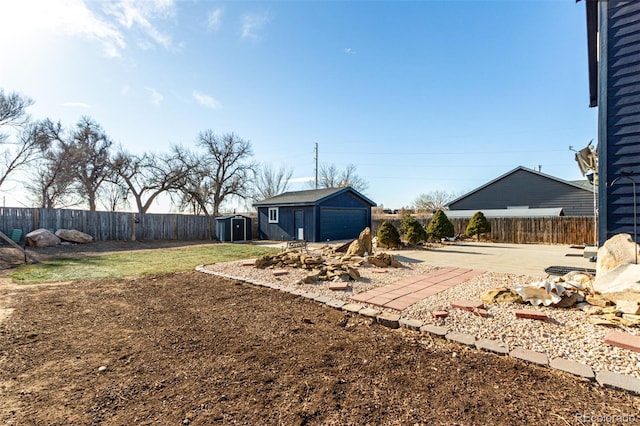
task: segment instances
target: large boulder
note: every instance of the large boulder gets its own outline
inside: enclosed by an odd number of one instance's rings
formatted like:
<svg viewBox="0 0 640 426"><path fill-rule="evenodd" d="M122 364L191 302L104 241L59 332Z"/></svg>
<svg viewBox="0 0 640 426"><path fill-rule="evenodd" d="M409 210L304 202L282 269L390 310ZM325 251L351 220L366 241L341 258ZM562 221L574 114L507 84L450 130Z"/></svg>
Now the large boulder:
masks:
<svg viewBox="0 0 640 426"><path fill-rule="evenodd" d="M639 281L640 275L640 265L633 263L627 263L616 266L618 267L605 273L597 273L596 278L593 284L593 287L596 292L603 293L623 292L624 291L640 292L640 285Z"/></svg>
<svg viewBox="0 0 640 426"><path fill-rule="evenodd" d="M69 229L58 229L54 234L62 240L71 242L75 243L84 244L89 243L93 241L93 237L90 235L77 230Z"/></svg>
<svg viewBox="0 0 640 426"><path fill-rule="evenodd" d="M58 237L48 230L43 228L42 228L29 232L25 237L25 244L29 246L40 247L46 247L58 245L62 242Z"/></svg>
<svg viewBox="0 0 640 426"><path fill-rule="evenodd" d="M347 251L346 256L364 256L366 252L366 254L372 254L373 250L371 231L369 227L366 227L360 234L357 240L353 241L350 245Z"/></svg>
<svg viewBox="0 0 640 426"><path fill-rule="evenodd" d="M614 269L623 264L635 263L638 246L629 234L616 234L605 242L603 246L598 249L597 253L596 276L598 277Z"/></svg>
<svg viewBox="0 0 640 426"><path fill-rule="evenodd" d="M629 234L617 234L606 241L603 246L598 249L596 271L596 278L593 284L594 290L600 293L608 293L626 291L640 291L640 283L637 281L640 276L640 265L636 264L638 245L634 242Z"/></svg>

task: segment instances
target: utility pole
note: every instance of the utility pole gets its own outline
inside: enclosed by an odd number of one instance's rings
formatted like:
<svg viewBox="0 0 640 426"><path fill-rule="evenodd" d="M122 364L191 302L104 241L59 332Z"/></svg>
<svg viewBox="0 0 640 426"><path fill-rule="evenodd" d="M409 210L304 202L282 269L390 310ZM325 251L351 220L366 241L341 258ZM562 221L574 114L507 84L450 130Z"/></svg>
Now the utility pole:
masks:
<svg viewBox="0 0 640 426"><path fill-rule="evenodd" d="M317 191L318 187L318 144L316 141L315 146L315 188Z"/></svg>

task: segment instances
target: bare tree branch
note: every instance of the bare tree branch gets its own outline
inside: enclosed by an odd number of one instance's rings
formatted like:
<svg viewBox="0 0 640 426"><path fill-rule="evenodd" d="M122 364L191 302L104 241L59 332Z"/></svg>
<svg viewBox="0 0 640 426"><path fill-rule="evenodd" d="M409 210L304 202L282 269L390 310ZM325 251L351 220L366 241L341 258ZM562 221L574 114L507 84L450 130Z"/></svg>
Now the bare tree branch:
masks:
<svg viewBox="0 0 640 426"><path fill-rule="evenodd" d="M318 171L318 188L339 188L349 186L360 192L364 192L368 187L368 183L356 173L356 166L352 164L347 165L345 169L341 171L333 164L322 164ZM315 186L315 182L310 182L309 186Z"/></svg>
<svg viewBox="0 0 640 426"><path fill-rule="evenodd" d="M173 191L181 191L186 184L189 177L198 167L199 163L190 153L181 147L173 146L171 154L161 155L146 153L141 156L132 155L122 150L116 155L112 162L113 169L120 180L120 185L125 187L133 196L139 213L146 213L160 194Z"/></svg>
<svg viewBox="0 0 640 426"><path fill-rule="evenodd" d="M424 193L419 195L414 202L416 209L432 213L438 210L447 210L446 204L454 199L458 196L456 192L449 192L441 190L435 190L428 193Z"/></svg>
<svg viewBox="0 0 640 426"><path fill-rule="evenodd" d="M98 123L86 116L80 119L71 135L71 140L68 146L74 177L77 183L79 193L87 202L91 211L96 211L96 203L100 188L111 172L110 151L112 142Z"/></svg>
<svg viewBox="0 0 640 426"><path fill-rule="evenodd" d="M17 93L11 93L5 94L1 88L0 90L0 128L4 126L21 127L29 121L29 117L25 109L34 104L32 99Z"/></svg>
<svg viewBox="0 0 640 426"><path fill-rule="evenodd" d="M293 169L282 166L277 170L267 164L263 164L256 169L254 185L256 191L252 198L257 201L271 198L287 191L289 187L289 182L293 173Z"/></svg>
<svg viewBox="0 0 640 426"><path fill-rule="evenodd" d="M0 188L6 182L7 178L17 170L38 158L46 148L44 139L40 138L40 125L36 123L31 123L26 108L32 105L33 101L29 98L16 93L5 94L0 88L0 143L2 147L0 154Z"/></svg>
<svg viewBox="0 0 640 426"><path fill-rule="evenodd" d="M190 185L185 186L184 197L184 203L197 203L203 211L217 216L225 199L231 196L237 196L241 198L249 197L251 188L250 179L257 165L249 159L253 156L251 143L233 134L216 135L211 129L200 133L198 139L198 145L204 149L201 158L201 166L198 171L194 171L190 181Z"/></svg>

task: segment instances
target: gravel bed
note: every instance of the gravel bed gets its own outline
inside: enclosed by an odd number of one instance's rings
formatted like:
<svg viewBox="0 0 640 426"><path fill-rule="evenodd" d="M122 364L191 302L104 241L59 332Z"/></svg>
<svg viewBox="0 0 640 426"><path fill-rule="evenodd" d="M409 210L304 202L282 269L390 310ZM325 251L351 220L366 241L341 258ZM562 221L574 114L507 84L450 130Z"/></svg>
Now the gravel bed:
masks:
<svg viewBox="0 0 640 426"><path fill-rule="evenodd" d="M507 343L510 350L520 347L546 354L549 360L559 357L587 364L595 371L606 370L640 378L640 353L604 344L603 338L611 329L607 327L588 323L588 315L580 309L563 309L511 304L495 304L487 306L488 318L483 318L467 311L449 308L452 301L464 299L479 300L482 294L492 288L502 286L510 287L542 280L545 276L531 276L488 272L423 300L402 311L401 317L420 320L427 324L433 324L446 327L451 331L456 331L473 335L477 338L496 339ZM425 263L404 263L402 268L377 268L367 265L358 268L362 280L350 283L351 289L344 291L329 291L329 283L300 284L301 279L307 275L306 271L295 269L287 269L287 275L275 276L272 269L259 269L246 265L247 261L232 262L205 265L206 270L249 281L277 284L284 287L292 287L335 299L350 301L353 295L378 287L391 284L405 277L423 274L435 268ZM543 312L550 318L546 321L516 318L512 309L531 309ZM430 313L436 310L448 310L449 316L444 319L433 319ZM636 335L640 334L637 328L621 327L617 329ZM378 309L398 313L398 311L367 305Z"/></svg>

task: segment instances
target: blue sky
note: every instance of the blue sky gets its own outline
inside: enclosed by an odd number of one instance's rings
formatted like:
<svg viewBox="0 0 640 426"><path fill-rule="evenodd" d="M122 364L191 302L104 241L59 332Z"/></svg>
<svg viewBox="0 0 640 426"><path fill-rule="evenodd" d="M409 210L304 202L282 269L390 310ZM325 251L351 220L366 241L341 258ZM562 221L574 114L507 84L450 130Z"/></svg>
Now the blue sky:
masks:
<svg viewBox="0 0 640 426"><path fill-rule="evenodd" d="M370 184L365 194L378 204L395 208L410 205L419 194L437 190L465 193L521 165L569 180L582 178L569 147L581 148L597 136L596 110L588 108L586 33L584 5L571 0L435 1L387 2L343 1L155 1L9 0L0 3L0 88L29 95L36 103L29 109L34 118L53 118L70 127L84 114L98 121L114 141L133 153L168 151L172 143L193 146L199 132L210 128L217 133L233 132L251 141L256 161L294 168L292 189L304 189L314 170L314 144L318 142L320 163L357 166L357 173ZM8 200L20 190L18 184L3 189Z"/></svg>

